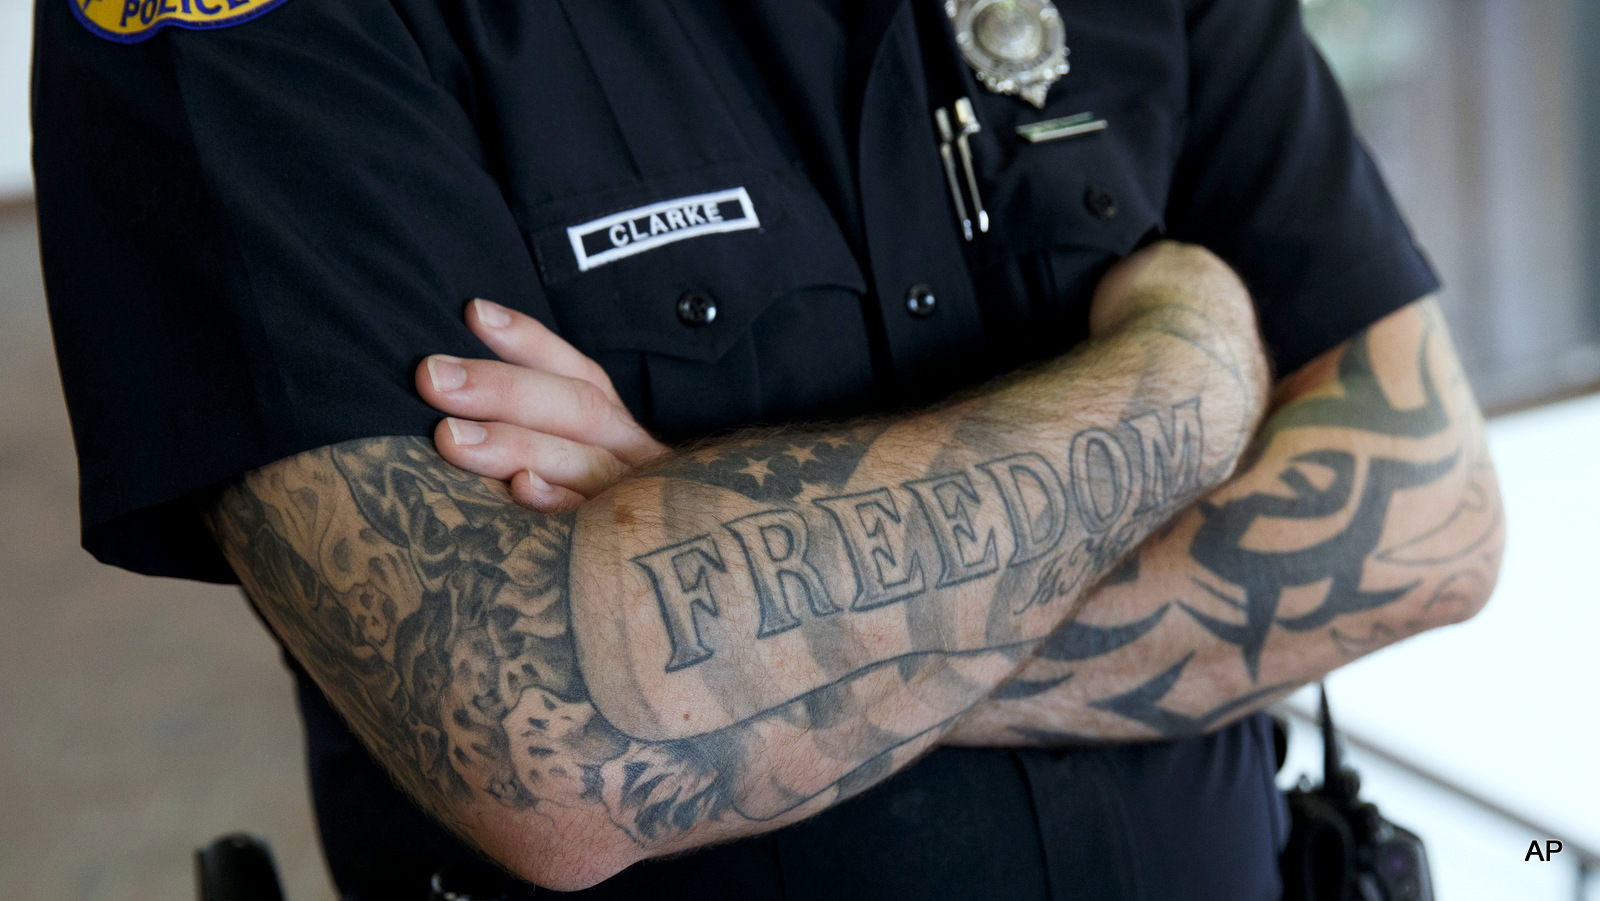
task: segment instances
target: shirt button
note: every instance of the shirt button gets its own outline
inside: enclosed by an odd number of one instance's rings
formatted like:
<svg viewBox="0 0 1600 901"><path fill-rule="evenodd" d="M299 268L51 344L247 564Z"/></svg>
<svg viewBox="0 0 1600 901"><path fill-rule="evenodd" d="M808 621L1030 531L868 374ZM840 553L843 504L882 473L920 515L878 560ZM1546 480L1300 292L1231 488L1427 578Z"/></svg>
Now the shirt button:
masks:
<svg viewBox="0 0 1600 901"><path fill-rule="evenodd" d="M690 327L702 327L714 322L719 310L714 300L707 295L696 292L687 292L678 300L676 311L680 321Z"/></svg>
<svg viewBox="0 0 1600 901"><path fill-rule="evenodd" d="M908 290L906 298L906 306L909 313L916 318L928 318L935 314L937 306L937 298L931 286L924 284L918 284L913 286Z"/></svg>
<svg viewBox="0 0 1600 901"><path fill-rule="evenodd" d="M1110 220L1116 217L1118 213L1118 204L1116 198L1104 188L1097 184L1091 184L1086 191L1084 197L1084 203L1089 212L1103 220Z"/></svg>

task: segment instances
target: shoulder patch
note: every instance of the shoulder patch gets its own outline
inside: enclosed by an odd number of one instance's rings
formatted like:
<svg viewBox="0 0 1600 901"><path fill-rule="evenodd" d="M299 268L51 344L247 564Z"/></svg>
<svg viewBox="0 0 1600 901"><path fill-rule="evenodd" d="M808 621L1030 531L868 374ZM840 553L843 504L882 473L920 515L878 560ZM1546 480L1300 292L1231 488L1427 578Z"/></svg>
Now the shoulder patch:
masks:
<svg viewBox="0 0 1600 901"><path fill-rule="evenodd" d="M65 0L72 4L77 17L92 33L115 42L131 44L147 40L164 27L173 26L190 29L206 29L226 27L242 23L267 12L281 4L285 0Z"/></svg>

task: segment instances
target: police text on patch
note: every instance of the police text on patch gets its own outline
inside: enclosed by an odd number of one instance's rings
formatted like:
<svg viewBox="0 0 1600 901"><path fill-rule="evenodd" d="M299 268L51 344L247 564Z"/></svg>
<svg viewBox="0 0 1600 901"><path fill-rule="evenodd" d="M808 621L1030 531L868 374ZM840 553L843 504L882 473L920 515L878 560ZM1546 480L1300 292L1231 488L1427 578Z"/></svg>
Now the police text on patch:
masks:
<svg viewBox="0 0 1600 901"><path fill-rule="evenodd" d="M761 225L748 191L741 187L662 202L612 215L566 229L581 272L586 272L603 265L680 241L711 234L758 229Z"/></svg>
<svg viewBox="0 0 1600 901"><path fill-rule="evenodd" d="M198 30L228 27L246 22L279 6L285 0L69 0L79 21L96 35L120 43L137 43L147 39L168 26Z"/></svg>

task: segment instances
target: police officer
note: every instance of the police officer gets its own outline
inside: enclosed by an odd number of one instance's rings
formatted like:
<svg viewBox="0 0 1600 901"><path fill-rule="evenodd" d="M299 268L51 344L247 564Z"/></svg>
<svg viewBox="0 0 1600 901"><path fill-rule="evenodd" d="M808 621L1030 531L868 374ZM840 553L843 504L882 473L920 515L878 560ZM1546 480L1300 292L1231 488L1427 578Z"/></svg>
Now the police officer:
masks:
<svg viewBox="0 0 1600 901"><path fill-rule="evenodd" d="M35 68L35 161L47 291L81 465L84 545L102 561L148 574L245 584L286 646L300 688L320 834L345 898L424 898L437 874L486 872L474 844L521 875L584 886L612 873L557 867L485 838L478 814L453 816L449 798L494 796L529 837L583 803L600 804L645 860L588 890L596 897L1274 898L1286 824L1265 702L1429 618L1411 612L1446 577L1418 562L1406 589L1379 593L1361 576L1400 486L1364 476L1403 436L1443 469L1406 462L1411 517L1456 508L1462 473L1493 474L1469 453L1476 419L1445 339L1425 299L1437 286L1352 127L1335 83L1303 33L1295 0L772 0L502 3L491 0L39 0ZM1033 661L1016 651L991 702L937 725L946 745L913 763L915 744L890 744L837 783L759 823L748 794L665 794L651 755L693 760L720 787L711 751L683 751L698 729L659 727L679 744L652 745L602 698L622 661L476 672L463 648L535 641L486 612L472 642L449 631L467 612L425 622L414 611L460 589L420 557L424 543L488 523L417 447L511 487L525 507L576 508L674 443L752 426L885 414L892 433L907 411L1115 333L1089 316L1096 294L1225 294L1231 276L1163 238L1209 247L1248 285L1284 399L1316 395L1268 424L1337 445L1298 463L1264 442L1221 498L1284 497L1275 516L1328 517L1340 541L1285 568L1221 535L1240 504L1167 511L1134 530L1178 523L1145 550L1089 541L1083 582L1132 559L1097 594L1056 581L1089 605ZM982 574L984 522L960 511L1046 510L1048 461L1007 483L976 465L920 509L912 486L853 533L843 518L773 521L755 551L725 535L670 572L640 555L628 571L654 580L670 673L704 673L732 601L692 592L728 576L729 553L772 564L762 632L852 615L831 574L794 541L864 551L881 589L914 552ZM1073 439L1110 493L1064 481L1080 518L1133 508L1132 481L1199 492L1205 474L1174 461L1210 416L1173 403L1143 419L1130 415ZM833 453L870 468L875 430L829 433L762 456L762 437L715 445L694 483L773 503L809 492ZM610 715L544 745L548 716L512 704L535 685L555 718L589 691ZM506 404L462 407L450 394L498 354ZM755 671L808 725L841 715L771 672ZM1011 559L1054 527L1048 517L990 529ZM612 841L595 834L527 838L549 859ZM600 754L581 771L543 762L607 741L650 745ZM1492 567L1454 598L1447 619L1471 614L1493 583ZM706 810L712 838L649 843ZM1274 614L1287 586L1324 590L1320 606ZM608 413L575 426L556 406L570 395ZM1169 556L1198 574L1140 589ZM367 529L338 532L336 510L354 503ZM871 744L842 738L841 760Z"/></svg>

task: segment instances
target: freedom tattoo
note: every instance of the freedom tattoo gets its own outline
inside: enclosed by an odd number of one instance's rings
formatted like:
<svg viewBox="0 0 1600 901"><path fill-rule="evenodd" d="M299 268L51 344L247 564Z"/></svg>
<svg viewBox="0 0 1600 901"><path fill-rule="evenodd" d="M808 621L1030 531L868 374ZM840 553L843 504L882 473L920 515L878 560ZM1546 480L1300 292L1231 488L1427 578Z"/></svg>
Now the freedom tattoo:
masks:
<svg viewBox="0 0 1600 901"><path fill-rule="evenodd" d="M648 634L610 660L583 663L570 589L574 517L534 515L510 504L501 489L446 465L421 439L373 439L313 452L241 481L217 502L210 521L254 599L363 739L414 796L456 831L469 831L450 811L482 791L517 811L598 804L617 828L639 843L653 843L708 822L764 822L846 798L909 762L1034 649L1013 624L1072 585L1093 582L1116 547L1185 506L1202 490L1200 405L1194 400L1078 434L1059 468L1036 453L1014 453L868 490L842 492L881 429L756 437L683 459L657 478L674 491L717 489L768 505L630 560L658 603ZM662 651L648 666L720 686L717 726L667 732L654 714L624 727L597 704L594 684L654 649ZM757 646L795 638L817 661L817 685L801 692L768 693L736 669L754 665L714 631L731 620L746 623ZM985 579L992 583L993 608L980 629L964 633L940 614L940 592ZM896 654L862 656L835 623L867 616L894 617L908 639ZM756 765L759 748L808 746L819 762L783 780ZM720 663L735 667L735 676L702 677ZM922 702L909 714L900 696L909 688ZM1085 636L1088 645L1124 639Z"/></svg>
<svg viewBox="0 0 1600 901"><path fill-rule="evenodd" d="M820 689L887 663L929 654L1025 653L1063 614L1052 605L1059 598L1074 598L1116 564L1142 537L1200 493L1204 439L1200 400L1193 397L1162 411L1143 411L1110 428L1091 426L1065 441L1060 466L1032 450L995 456L961 468L934 466L929 474L888 485L860 483L855 471L865 449L878 439L870 430L813 437L792 434L748 441L637 480L657 487L664 506L679 497L701 508L738 510L711 529L673 536L673 542L629 558L634 577L585 586L591 596L648 594L656 616L619 617L600 604L573 610L574 641L594 702L615 726L650 741L680 739L739 724ZM972 596L963 586L994 595L986 615L973 616ZM609 533L617 513L591 513ZM750 680L748 673L783 673L778 677Z"/></svg>
<svg viewBox="0 0 1600 901"><path fill-rule="evenodd" d="M810 504L827 515L820 519L785 507L753 513L723 523L726 536L712 532L632 559L653 588L671 653L663 669L670 672L705 663L716 653L702 635L702 623L723 613L721 597L754 598L759 610L756 639L768 639L802 626L802 619L870 611L1033 562L1058 548L1073 518L1087 536L1073 552L1054 559L1026 604L1031 607L1065 595L1126 551L1129 537L1143 533L1123 520L1131 504L1139 515L1166 510L1198 488L1202 428L1197 397L1163 415L1149 413L1124 422L1120 434L1096 427L1080 433L1071 444L1069 479L1040 454L1028 452L993 459L967 469L853 494L813 498ZM853 584L832 584L813 563L813 523L845 550ZM702 481L743 488L726 476L771 470L770 456L752 464L748 453L726 463L719 475L697 474ZM825 443L788 452L815 461ZM739 579L731 578L727 558L736 553L742 565ZM1002 534L1011 550L1003 565L999 552ZM1003 526L986 514L998 508L1004 512ZM1135 459L1144 462L1138 469L1143 484L1135 484ZM718 583L739 582L719 590Z"/></svg>
<svg viewBox="0 0 1600 901"><path fill-rule="evenodd" d="M1008 677L1141 540L1227 476L1248 439L1265 385L1259 360L1239 363L1240 339L1196 308L1174 303L1146 309L1121 343L1095 347L935 412L883 423L734 435L641 470L572 515L540 515L513 505L503 485L453 469L421 438L371 438L306 453L247 475L220 492L207 521L251 599L376 757L429 812L470 839L507 810L517 819L501 833L525 836L538 817L559 828L600 818L653 855L789 823L861 791L917 758ZM1131 642L1155 621L1122 629L1068 628L1050 652L1064 659Z"/></svg>

